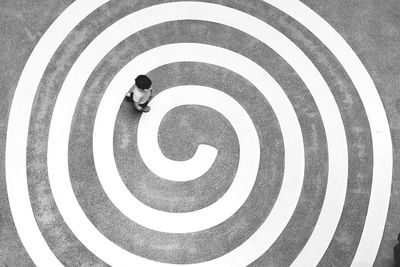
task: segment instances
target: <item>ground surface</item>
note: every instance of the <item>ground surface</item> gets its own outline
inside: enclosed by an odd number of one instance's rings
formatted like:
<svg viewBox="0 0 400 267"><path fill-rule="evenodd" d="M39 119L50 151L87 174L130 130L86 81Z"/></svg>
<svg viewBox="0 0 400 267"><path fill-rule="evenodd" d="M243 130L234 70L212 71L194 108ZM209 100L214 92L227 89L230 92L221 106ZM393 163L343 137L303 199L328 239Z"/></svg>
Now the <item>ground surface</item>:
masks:
<svg viewBox="0 0 400 267"><path fill-rule="evenodd" d="M14 96L24 66L42 36L54 21L73 1L50 0L30 1L5 1L0 2L0 148L0 266L47 266L38 251L37 238L25 225L36 225L44 245L64 266L98 266L117 265L112 256L106 257L101 249L106 249L101 240L85 236L85 230L78 232L79 223L72 226L74 219L66 219L77 206L83 212L82 229L89 225L119 249L149 260L150 266L156 262L182 264L209 262L231 254L247 242L252 253L270 242L260 254L243 264L239 259L223 261L223 266L287 266L304 263L308 266L393 266L392 248L400 231L400 7L399 1L349 0L301 1L329 23L352 48L373 80L387 114L379 120L389 124L392 147L379 141L386 129L372 130L371 112L335 53L305 26L274 6L261 0L243 1L206 1L200 3L216 3L251 15L270 25L285 36L303 52L316 68L329 87L336 111L319 98L321 87L312 90L297 69L275 48L254 37L251 33L220 23L192 18L176 21L171 19L129 34L110 48L93 69L78 71L89 75L81 88L77 80L72 79L70 90L60 93L70 71L92 41L115 22L143 8L172 1L157 1L120 0L107 2L79 23L59 45L41 75L38 85L25 86L19 95ZM143 159L138 144L140 121L149 118L134 111L131 103L119 91L117 113L99 112L99 105L109 96L105 93L118 73L139 55L156 47L177 43L197 43L225 48L244 56L262 67L280 86L282 100L274 100L270 87L260 90L253 80L238 74L245 66L232 71L236 58L222 57L220 65L192 60L156 63L147 73L153 81L155 99L175 87L186 85L206 86L223 92L245 110L254 126L260 157L256 159L254 183L238 209L227 218L209 227L204 226L210 218L201 219L197 229L181 233L162 229L175 229L173 223L151 217L153 228L131 218L150 216L143 213L121 196L128 208L120 208L105 187L100 164L107 153L113 157L114 175L110 175L111 181L122 180L126 192L158 214L191 214L217 205L234 186L247 146L240 144L251 137L252 127L239 133L233 122L211 105L178 105L163 116L159 128L143 125L144 139L156 131L161 156L175 161L190 161L201 143L216 148L218 153L210 168L198 178L179 181L164 178ZM375 184L383 184L389 166L393 166L386 196L377 194L377 198L390 200L389 208L382 200L381 223L376 224L377 242L361 243L366 224L375 214L368 214ZM12 144L9 122L10 111L18 96L28 97L33 96L29 113L14 108L16 114L28 115L27 139ZM5 150L22 143L26 163L18 175L26 176L21 185L27 184L30 211L21 217L17 208L26 200L12 197L20 189L10 182L18 179L8 168L24 162L23 157L6 158L18 152ZM50 163L61 161L62 148L54 121L65 121L67 129L66 165ZM69 119L63 117L68 107L55 112L58 103L72 98L74 88L79 91ZM108 115L116 121L112 128L112 138L106 139L107 126L96 130L96 124ZM379 145L382 152L394 157L381 164L374 153ZM372 261L363 262L356 256L358 248L371 253ZM293 110L296 119L295 126L282 127ZM244 177L251 176L250 163L243 163ZM245 191L245 181L235 183L239 195ZM67 201L70 186L78 205ZM236 110L222 99L214 105ZM179 162L177 168L171 167L165 171L172 174L181 172ZM257 242L251 240L265 228L266 234ZM151 102L153 115L163 105ZM291 157L289 147L297 147L298 157ZM61 181L66 173L69 179L64 191ZM109 151L96 141L104 138L104 146L114 144ZM205 95L197 97L208 103L214 97ZM342 180L345 190L332 190ZM340 129L344 129L345 143L340 143ZM347 151L342 158L329 151ZM340 115L341 125L335 123L335 112ZM127 266L145 266L140 263L126 262ZM187 58L201 51L190 49ZM291 166L299 166L301 172L290 171ZM302 144L292 145L290 140L302 140ZM249 140L251 156L255 140ZM285 219L281 215L291 209L290 216ZM334 166L341 158L345 165ZM343 180L337 178L341 172L346 174ZM239 126L243 117L238 112ZM302 138L296 134L297 124ZM336 212L329 209L337 204ZM377 106L382 104L374 99Z"/></svg>

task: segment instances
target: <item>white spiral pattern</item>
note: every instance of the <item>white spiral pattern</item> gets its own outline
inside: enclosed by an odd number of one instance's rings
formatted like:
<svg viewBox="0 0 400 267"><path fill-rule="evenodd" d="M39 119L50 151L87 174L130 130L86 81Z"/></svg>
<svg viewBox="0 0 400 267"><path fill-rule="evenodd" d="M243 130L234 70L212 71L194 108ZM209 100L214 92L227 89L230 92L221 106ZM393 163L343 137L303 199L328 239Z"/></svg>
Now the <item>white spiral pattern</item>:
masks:
<svg viewBox="0 0 400 267"><path fill-rule="evenodd" d="M204 62L225 67L234 71L251 81L268 99L280 122L285 145L285 172L281 191L272 211L260 228L244 243L229 253L210 261L191 265L214 266L245 266L260 257L273 243L287 224L295 208L301 191L304 168L304 155L301 131L295 114L287 98L277 84L261 67L237 54L216 47L194 44L176 44L156 48L137 57L117 75L104 96L96 118L94 137L94 154L100 181L112 202L129 218L149 228L161 231L180 233L198 231L212 227L230 217L247 199L256 178L259 160L259 148L258 137L250 118L239 104L225 95L210 88L192 86L173 88L153 100L154 112L144 115L140 122L138 136L140 152L146 164L153 172L166 179L185 180L194 179L208 171L216 156L215 148L200 147L194 158L186 162L177 163L164 158L157 145L157 128L164 114L174 107L184 104L197 104L209 106L223 114L232 124L239 138L241 157L237 174L231 188L219 201L201 210L180 214L166 213L146 207L129 193L118 176L113 156L112 142L113 126L121 99L133 82L131 78L138 74L172 62L187 61ZM52 117L49 136L48 157L49 178L55 201L65 221L80 241L97 256L112 266L153 266L176 265L156 262L139 257L124 250L103 236L90 222L81 209L76 199L69 179L68 160L68 141L73 113L81 91L91 72L102 58L121 41L139 30L167 21L190 19L204 20L231 26L249 34L270 46L293 67L309 89L320 111L326 131L329 154L329 167L328 186L320 216L313 233L302 251L294 262L292 266L314 266L321 259L331 240L342 212L347 187L347 147L344 129L340 114L330 90L321 75L305 54L282 34L260 20L237 10L214 4L195 2L179 2L158 5L141 10L125 17L100 34L81 55L73 66L62 87ZM14 98L10 113L7 137L6 164L7 187L11 209L18 232L27 251L37 266L61 266L41 235L30 206L28 189L26 183L26 146L30 110L38 83L52 55L72 28L88 14L107 1L82 1L78 0L67 9L48 30L34 50L21 76ZM386 116L373 82L355 54L339 35L324 21L298 1L287 2L268 0L268 2L295 18L317 36L337 57L352 80L364 104L371 128L374 151L374 168L370 204L363 234L352 266L369 266L373 263L383 231L389 199L392 168L391 139ZM202 97L204 91L208 99ZM168 170L172 166L174 173Z"/></svg>
<svg viewBox="0 0 400 267"><path fill-rule="evenodd" d="M121 178L116 181L115 177L119 177L113 156L113 127L115 118L125 91L133 84L132 73L138 73L144 70L148 71L162 64L166 64L176 61L192 61L216 64L234 71L251 81L264 94L276 111L277 117L283 127L283 134L285 142L286 168L284 180L292 179L299 182L284 182L282 191L294 196L291 207L295 207L301 188L304 169L304 155L301 130L294 111L283 91L272 77L256 64L244 57L224 49L211 46L195 44L177 44L156 48L139 56L124 68L114 79L103 98L97 114L94 133L94 151L96 166L100 180L108 196L123 213L134 221L154 230L177 233L194 232L210 228L223 222L235 213L244 203L251 191L257 175L260 157L260 146L257 133L250 118L242 107L233 99L221 92L203 87L191 86L169 89L153 100L152 105L156 111L142 116L138 129L138 144L140 152L145 162L152 171L158 162L157 157L152 158L154 151L159 150L157 139L158 126L164 114L173 107L186 104L192 104L205 105L218 111L225 116L234 128L239 139L240 149L240 161L234 181L224 196L215 203L204 209L187 213L174 213L164 212L149 208L134 197L124 186ZM186 173L180 174L181 169L177 166L170 171L184 177ZM157 63L150 62L152 58L157 58ZM211 159L215 158L211 151ZM165 173L167 177L173 174ZM277 209L284 208L277 205ZM163 178L164 173L159 172ZM205 167L210 163L206 162ZM282 215L286 213L276 213Z"/></svg>

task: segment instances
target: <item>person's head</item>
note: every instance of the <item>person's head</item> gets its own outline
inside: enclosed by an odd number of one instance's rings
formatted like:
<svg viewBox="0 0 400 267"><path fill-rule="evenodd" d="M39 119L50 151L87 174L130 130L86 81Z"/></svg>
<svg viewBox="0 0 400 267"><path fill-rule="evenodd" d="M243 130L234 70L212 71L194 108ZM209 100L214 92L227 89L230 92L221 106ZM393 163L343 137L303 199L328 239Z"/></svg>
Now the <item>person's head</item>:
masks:
<svg viewBox="0 0 400 267"><path fill-rule="evenodd" d="M145 90L150 88L152 84L152 82L149 77L148 77L145 75L140 75L136 77L135 82L136 86L140 89Z"/></svg>

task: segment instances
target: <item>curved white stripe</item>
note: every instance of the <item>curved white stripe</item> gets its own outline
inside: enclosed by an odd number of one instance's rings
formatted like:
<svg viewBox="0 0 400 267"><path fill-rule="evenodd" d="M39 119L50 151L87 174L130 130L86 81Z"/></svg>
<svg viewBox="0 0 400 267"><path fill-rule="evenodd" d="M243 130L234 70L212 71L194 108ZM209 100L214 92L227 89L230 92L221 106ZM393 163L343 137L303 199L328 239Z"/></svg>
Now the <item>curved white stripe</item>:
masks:
<svg viewBox="0 0 400 267"><path fill-rule="evenodd" d="M106 130L107 127L112 128L120 104L127 89L132 85L134 77L143 70L147 71L164 64L174 59L173 55L179 54L178 58L185 61L190 60L203 61L233 68L241 73L246 73L245 69L253 70L247 78L255 83L278 110L278 118L283 120L283 133L285 142L286 166L282 190L270 215L257 232L250 239L235 250L217 259L202 264L206 266L243 266L259 257L274 242L289 220L294 209L301 191L304 168L304 155L301 131L294 112L287 98L273 80L265 79L266 73L260 67L243 57L224 49L206 45L194 44L174 44L153 49L137 57L120 72L114 79L104 97L105 105L99 113L99 117L105 119L106 124L99 127L96 131L105 130L107 135L104 140L101 134L96 134L96 147L100 146L106 140L107 154L111 156L110 161L114 164L112 148L112 137L113 131ZM124 262L134 263L143 266L147 263L153 267L155 263L138 257L127 252L111 242L98 232L84 215L73 193L69 178L67 157L68 139L64 139L62 135L68 125L64 125L66 121L70 121L72 114L64 113L68 106L74 104L66 94L56 106L52 120L49 141L49 170L52 188L55 200L66 222L80 240L94 253L111 265L118 265ZM69 76L66 80L62 90L70 95L74 95L74 87L64 87L70 81L74 81L75 88L79 88L79 76ZM95 151L97 159L101 159L101 163L95 164L100 167L100 171L108 172L113 169L108 161L98 157L99 151L97 147ZM229 107L221 107L214 103L230 120L234 120L235 114L230 114ZM137 219L147 215L135 206L126 205L131 209L130 214L139 213ZM118 178L112 173L98 173L114 179L114 183L108 183L104 190L109 190L107 186L114 186ZM154 217L155 227L160 227L168 222ZM259 147L252 147L249 152L258 153ZM91 65L90 59L81 61ZM243 121L236 121L233 125L241 124ZM180 227L193 227L184 225L180 223ZM101 119L95 123L104 123ZM251 142L246 145L255 146ZM224 212L217 208L216 212ZM236 58L243 58L240 62ZM113 193L122 193L118 190ZM251 127L251 124L244 127ZM252 120L248 119L243 122Z"/></svg>
<svg viewBox="0 0 400 267"><path fill-rule="evenodd" d="M391 191L393 160L393 149L389 124L386 115L385 110L377 90L373 81L367 70L352 49L334 28L308 7L299 1L263 0L280 9L301 23L326 45L329 50L333 53L342 65L348 74L356 88L366 111L371 131L373 147L373 159L374 163L372 184L368 210L361 239L355 256L353 260L352 266L372 266L375 260L381 241L385 226L390 201ZM304 253L309 254L312 258L314 246L308 245ZM318 243L320 236L316 233L309 242ZM302 266L300 260L298 266Z"/></svg>
<svg viewBox="0 0 400 267"><path fill-rule="evenodd" d="M82 19L108 0L94 0L92 1L76 1L72 4L58 17L44 34L32 52L24 68L16 88L12 104L10 110L7 130L6 151L5 161L8 198L12 214L16 228L22 243L34 263L39 266L63 266L53 254L40 232L35 219L30 202L27 180L26 151L28 136L30 113L37 88L47 65L53 55L61 43L64 39Z"/></svg>
<svg viewBox="0 0 400 267"><path fill-rule="evenodd" d="M158 130L163 118L169 110L181 105L201 105L213 108L221 113L232 123L236 133L239 137L241 155L246 154L247 158L240 157L239 167L236 176L240 185L241 190L249 188L248 194L254 184L257 173L260 154L258 135L250 118L240 104L228 96L216 90L201 90L195 86L182 91L169 90L157 95L152 101L152 112L142 116L138 126L137 141L138 147L142 160L154 173L162 178L177 181L185 181L197 178L207 172L217 156L218 150L208 145L200 144L195 154L190 160L180 161L170 160L163 155L158 144ZM148 72L141 67L136 67L134 72L131 67L127 79L114 79L113 84L109 86L97 113L93 136L96 168L99 174L99 168L107 169L111 168L117 171L114 161L113 152L113 135L116 116L120 106L121 98L115 98L113 103L107 93L112 90L115 95L116 88L119 92L124 89L128 80L132 73ZM179 216L175 219L178 224L171 222L178 231L182 232L185 227L179 227L179 225L197 224L192 213L190 221L182 220L189 215ZM230 200L224 202L233 204L241 194L237 192L224 195L233 195ZM168 62L176 61L175 54L171 54ZM113 183L111 176L99 175ZM235 181L229 188L228 192L236 187ZM114 192L119 198L121 189ZM150 216L152 222L156 219L155 214ZM112 177L119 177L118 172L114 172ZM248 140L242 140L248 131ZM103 145L105 140L107 140L108 149ZM205 214L199 218L204 220L204 216L210 216ZM248 172L245 177L246 170L256 169ZM149 57L160 57L154 54ZM163 231L170 232L167 227ZM249 195L245 193L244 200ZM99 122L103 126L99 129ZM102 182L104 188L108 187ZM246 176L252 177L249 180ZM116 84L117 80L121 84ZM254 154L249 152L254 150ZM105 156L97 157L101 154ZM128 196L132 196L128 191ZM131 203L124 201L121 203ZM185 230L189 232L194 230Z"/></svg>
<svg viewBox="0 0 400 267"><path fill-rule="evenodd" d="M165 103L146 116L147 117L152 117L146 121L146 126L139 127L138 132L138 147L142 159L146 166L155 174L161 178L173 181L189 181L200 177L206 173L212 166L218 153L217 149L209 145L203 144L199 145L193 157L184 161L177 161L166 158L162 152L158 144L158 128L164 115L168 112L168 108ZM101 133L100 139L107 140L102 138L105 134L101 129L98 133ZM111 129L104 128L113 131L114 124L111 124ZM170 104L177 104L170 100ZM200 95L198 100L202 99L202 95ZM121 99L118 99L119 106ZM102 161L106 161L105 156ZM207 106L205 101L203 105ZM139 69L137 73L141 73ZM259 138L256 134L255 138ZM256 158L256 162L260 161ZM107 110L104 115L108 113Z"/></svg>
<svg viewBox="0 0 400 267"><path fill-rule="evenodd" d="M119 42L112 43L113 41L130 35L122 30L128 28L133 31L138 21L144 22L138 28L152 25L152 23L165 21L171 16L174 20L187 18L213 21L229 25L245 31L268 44L286 59L299 74L309 88L320 108L323 121L326 126L328 143L332 169L329 173L328 179L336 183L336 188L329 187L328 190L334 191L337 202L331 202L328 206L332 207L331 220L319 220L321 226L325 226L328 238L324 238L322 243L318 248L327 247L330 241L323 243L333 235L343 206L346 188L347 168L347 146L343 126L339 112L329 88L316 68L300 49L293 44L283 35L261 21L242 12L218 5L192 2L180 2L160 5L148 8L126 17L115 24L101 34L82 55L77 62L81 61L87 63L93 58L104 56L108 48ZM71 71L77 79L73 79L74 87L81 78L82 69L73 67ZM261 255L262 251L253 248L246 258L241 256L242 261L237 260L238 264L245 259L249 260L257 255ZM236 255L235 253L246 247L246 243L225 256ZM71 107L65 106L58 111L68 111ZM62 123L56 120L57 125L54 129L59 129ZM60 138L51 142L56 144L64 138ZM60 148L66 152L67 145ZM264 249L271 245L265 242ZM148 17L152 17L151 21L145 21ZM57 117L56 109L53 118ZM157 62L157 57L151 60ZM84 64L84 69L90 66ZM227 15L220 17L222 13ZM259 236L269 236L260 234ZM282 224L277 227L282 227Z"/></svg>
<svg viewBox="0 0 400 267"><path fill-rule="evenodd" d="M40 49L37 47L30 58L18 84L13 105L10 112L6 156L7 154L7 183L10 201L13 212L14 219L20 227L16 226L28 251L33 258L36 253L35 247L39 249L44 257L36 257L35 263L41 259L54 258L46 246L41 246L43 241L33 219L33 215L30 208L26 182L26 173L17 170L25 170L24 154L27 136L27 128L21 127L29 124L29 112L34 93L30 88L36 88L41 75L50 57L61 41L54 40L53 33L64 38L63 34L68 22L61 26L54 24L44 36L40 43L48 42L43 53L35 54ZM373 135L374 149L374 161L381 162L380 166L386 166L378 172L374 168L374 179L371 198L372 207L380 207L384 216L378 216L378 220L371 220L372 208L368 212L367 221L373 222L368 229L383 229L381 222L386 216L387 200L390 196L390 183L392 166L391 143L386 117L375 88L367 72L356 56L333 29L314 13L310 12L309 16L303 18L301 13L297 13L296 8L304 12L300 2L291 1L293 10L284 3L267 1L278 6L285 12L290 12L293 17L314 31L317 36L324 36L322 41L331 40L328 46L336 55L340 55L340 61L356 61L356 68L349 68L345 66L358 90L362 89L361 85L365 82L366 93L359 92L363 100L373 104L365 104L368 116L376 118L370 123ZM379 230L376 234L369 230L363 236L361 244L371 236L375 242L382 237ZM74 4L91 5L92 10L98 5L106 1L94 1L86 2L77 0ZM63 13L57 21L72 21L67 13ZM377 175L385 181L381 184L376 184ZM82 8L83 13L76 12L77 18L81 15L81 20L86 15ZM26 74L35 74L35 80L31 80ZM25 209L16 204L22 200ZM383 126L379 128L378 119L382 120ZM372 201L383 196L382 202ZM38 233L34 239L31 238L33 233ZM30 218L26 218L25 214L31 214ZM354 66L347 62L346 66ZM373 113L377 107L379 112ZM33 246L27 245L29 240ZM381 137L377 132L382 131ZM15 154L16 158L8 154ZM385 191L385 194L376 193ZM307 21L312 21L308 26ZM347 51L343 54L340 50ZM377 146L378 141L382 146ZM14 178L15 184L10 178ZM12 195L20 197L10 197ZM75 26L72 22L71 27Z"/></svg>
<svg viewBox="0 0 400 267"><path fill-rule="evenodd" d="M278 38L278 40L283 40L280 38ZM243 13L238 13L241 14L242 14L243 17ZM257 19L256 21L259 23L259 22ZM247 16L249 15L244 15ZM263 25L265 24L260 24ZM268 35L267 38L268 40ZM275 37L277 36L272 36ZM321 76L316 76L319 77ZM193 2L192 4L194 4ZM250 16L250 18L251 18L251 17ZM235 21L235 20L234 19L234 21ZM284 38L284 40L285 40L285 39ZM272 42L273 42L273 41L272 40ZM304 57L303 56L303 58L304 58ZM312 65L311 64L311 66L312 66ZM111 250L110 249L110 251L111 251ZM239 261L238 260L238 262L239 262Z"/></svg>
<svg viewBox="0 0 400 267"><path fill-rule="evenodd" d="M158 146L157 131L148 133L141 143L139 141L139 148L141 156L143 160L150 170L161 178L173 181L178 181L182 182L196 179L202 176L210 169L214 162L218 153L217 149L209 145L204 144L200 144L192 158L182 161L173 160L166 158ZM158 128L159 123L161 123L162 116L158 121L154 121L152 122L154 126L147 126L148 129Z"/></svg>
<svg viewBox="0 0 400 267"><path fill-rule="evenodd" d="M152 57L163 58L165 63L173 62L178 48L180 53L179 60L190 61L192 52L191 46L168 49L158 49L146 54L135 60L122 71L121 76L115 79L104 97L96 119L94 138L94 151L96 168L103 187L109 197L120 210L134 221L144 226L158 231L180 233L200 231L218 225L230 217L243 205L251 191L256 180L260 158L260 147L257 132L251 119L241 105L228 95L218 90L199 86L184 86L166 90L155 97L152 101L152 112L143 116L140 121L138 129L138 142L139 146L152 141L157 145L158 126L164 114L173 108L182 105L203 105L214 109L222 114L232 125L239 139L240 151L239 165L234 180L226 193L217 201L208 207L188 213L169 213L150 208L135 198L124 185L115 165L113 151L113 126L127 85L122 76L132 77L132 73L141 73L142 69L149 70L159 66L149 66L145 64L147 58ZM213 62L225 63L221 58L224 53L214 53ZM198 52L195 54L216 50L196 47ZM150 136L155 134L155 140L146 140Z"/></svg>
<svg viewBox="0 0 400 267"><path fill-rule="evenodd" d="M283 192L293 197L289 206L295 207L301 188L301 182L304 166L300 159L304 159L304 154L301 135L301 130L294 111L289 101L283 91L275 80L259 66L250 60L240 55L225 49L207 45L189 44L177 44L159 47L143 54L136 58L117 74L107 90L99 107L95 122L93 144L95 163L99 178L105 191L111 200L123 213L134 221L144 226L158 231L179 233L200 231L214 226L224 221L234 214L245 202L253 187L258 172L259 152L259 146L258 136L249 116L237 102L223 94L211 91L182 91L180 96L174 94L174 90L163 92L152 101L152 112L143 115L138 128L138 145L141 153L147 143L152 140L145 140L155 134L153 142L157 142L157 132L158 126L164 114L170 109L176 106L190 103L195 104L206 105L219 111L231 122L239 139L240 149L240 158L236 176L227 192L218 201L203 209L187 213L169 213L150 208L139 201L128 191L119 175L113 156L113 136L115 119L125 92L132 84L134 75L152 70L160 65L180 61L195 61L218 65L231 70L246 78L256 86L266 97L275 111L281 126L285 145L285 172L284 179L299 179L297 183L283 183L289 187L282 187ZM157 63L151 64L151 58L157 58ZM281 218L283 226L286 220Z"/></svg>

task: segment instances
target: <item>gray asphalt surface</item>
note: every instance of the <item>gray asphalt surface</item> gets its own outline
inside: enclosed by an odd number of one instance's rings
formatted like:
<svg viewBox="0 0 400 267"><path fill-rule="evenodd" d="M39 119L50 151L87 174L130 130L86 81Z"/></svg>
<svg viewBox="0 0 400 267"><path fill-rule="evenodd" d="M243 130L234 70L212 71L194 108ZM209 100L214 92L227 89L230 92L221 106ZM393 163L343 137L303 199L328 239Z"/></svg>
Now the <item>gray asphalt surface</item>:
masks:
<svg viewBox="0 0 400 267"><path fill-rule="evenodd" d="M261 145L260 166L255 186L245 204L228 220L210 229L194 233L182 234L161 233L146 228L130 220L115 207L106 195L98 179L93 159L92 142L94 118L104 92L115 74L134 57L152 48L165 44L184 42L196 42L224 47L246 56L264 68L278 81L293 105L303 133L306 165L303 187L298 204L287 226L271 248L249 266L289 266L300 252L313 231L322 206L327 183L328 166L328 150L324 127L319 110L307 88L297 74L284 59L264 44L247 34L226 26L209 22L186 20L160 24L143 30L124 40L105 57L92 73L84 88L74 114L69 143L69 164L71 181L77 199L86 215L97 229L114 243L139 256L167 263L197 263L221 256L236 248L255 232L271 211L281 187L284 167L284 146L280 126L273 110L268 102L254 86L243 77L227 69L203 63L184 62L165 65L150 72L156 94L175 86L190 84L211 86L230 95L244 107L255 124ZM187 182L173 182L161 179L151 172L142 161L137 149L136 138L139 114L134 111L131 103L125 100L121 104L114 130L114 149L116 165L125 185L134 196L150 207L167 212L188 212L203 208L217 201L228 189L235 175L240 153L237 137L229 121L212 109L199 106L182 106L171 111L163 118L158 137L160 148L166 157L177 160L191 159L199 144L208 144L218 148L219 154L211 169L201 178ZM282 12L258 0L244 1L219 0L214 2L236 8L263 20L284 34L310 58L329 85L341 113L348 141L349 161L348 184L344 209L334 236L318 266L350 266L363 230L371 188L373 160L370 129L363 105L350 79L333 54L313 35L301 25ZM27 151L27 169L30 198L37 223L48 245L61 262L67 266L107 266L104 262L87 249L75 236L63 219L52 196L47 171L47 144L50 121L59 90L72 65L87 46L100 32L124 16L147 6L168 1L122 1L111 1L97 10L87 18L67 37L50 62L40 83L32 110ZM392 134L394 162L391 200L384 234L374 266L388 267L393 265L392 249L400 229L400 48L400 2L396 0L381 2L370 0L302 1L332 25L351 46L365 66L375 83L385 108ZM5 174L5 150L8 116L15 88L25 63L39 39L54 20L72 1L53 0L17 1L5 0L0 3L0 186L0 266L35 266L20 241L13 221L8 201Z"/></svg>

